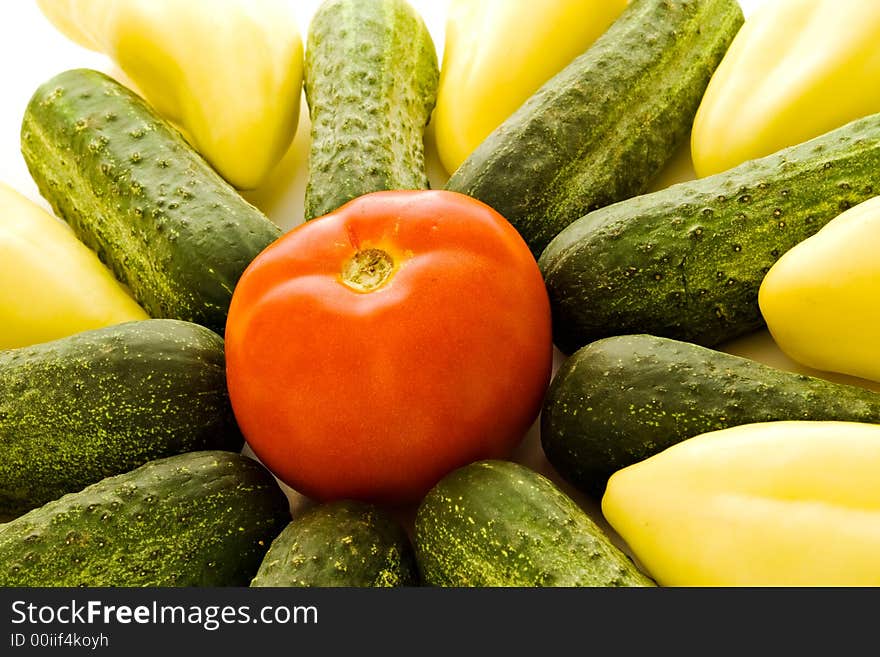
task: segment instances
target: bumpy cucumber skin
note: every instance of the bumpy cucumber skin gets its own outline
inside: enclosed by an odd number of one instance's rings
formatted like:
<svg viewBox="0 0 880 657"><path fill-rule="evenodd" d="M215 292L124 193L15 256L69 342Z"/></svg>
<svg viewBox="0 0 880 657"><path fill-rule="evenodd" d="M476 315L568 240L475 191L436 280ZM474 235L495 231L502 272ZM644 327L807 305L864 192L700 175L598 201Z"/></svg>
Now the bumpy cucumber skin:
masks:
<svg viewBox="0 0 880 657"><path fill-rule="evenodd" d="M418 573L412 546L406 533L393 517L376 506L352 501L336 501L311 508L292 521L273 542L250 586L255 587L389 587L414 586L418 584Z"/></svg>
<svg viewBox="0 0 880 657"><path fill-rule="evenodd" d="M304 86L312 123L308 176L305 199L305 218L311 219L331 212L354 198L375 191L402 189L427 189L429 185L425 164L423 135L436 101L439 72L435 48L431 36L421 18L405 0L327 0L320 7L309 25L304 73Z"/></svg>
<svg viewBox="0 0 880 657"><path fill-rule="evenodd" d="M737 0L633 0L611 27L591 47L547 83L496 129L452 175L446 188L478 198L496 209L516 227L537 257L556 234L589 211L643 192L688 134L706 85L744 19Z"/></svg>
<svg viewBox="0 0 880 657"><path fill-rule="evenodd" d="M516 463L504 461L480 461L454 471L439 482L420 504L415 521L415 550L422 578L428 585L454 587L576 587L654 586L653 582L639 571L625 554L618 549L577 505L546 478Z"/></svg>
<svg viewBox="0 0 880 657"><path fill-rule="evenodd" d="M713 346L764 326L758 303L758 292L764 276L783 253L813 234L841 212L877 194L880 165L880 114L862 119L808 142L744 164L726 172L625 201L589 214L566 228L548 247L539 260L551 300L555 344L567 354L597 339L615 335L645 333Z"/></svg>
<svg viewBox="0 0 880 657"><path fill-rule="evenodd" d="M600 498L609 477L615 472L693 436L742 424L787 420L835 420L880 424L880 395L872 391L779 370L753 361L684 342L645 335L609 337L581 348L561 365L548 391L541 416L541 442L548 460L565 479L584 492Z"/></svg>
<svg viewBox="0 0 880 657"><path fill-rule="evenodd" d="M0 517L8 519L106 477L125 472L151 460L184 452L209 449L240 450L244 442L236 423L227 393L223 339L203 326L175 320L144 320L83 332L59 340L0 353Z"/></svg>
<svg viewBox="0 0 880 657"><path fill-rule="evenodd" d="M59 586L246 586L256 571L270 543L290 519L288 500L267 470L254 460L232 452L201 451L155 460L131 472L102 480L77 493L72 493L0 526L0 586L54 587Z"/></svg>
<svg viewBox="0 0 880 657"><path fill-rule="evenodd" d="M128 288L151 317L179 319L202 324L223 335L231 295L240 275L257 254L280 235L280 230L245 200L194 151L174 128L161 119L142 99L112 79L96 71L80 69L63 72L42 85L31 98L22 123L21 142L24 159L43 197Z"/></svg>

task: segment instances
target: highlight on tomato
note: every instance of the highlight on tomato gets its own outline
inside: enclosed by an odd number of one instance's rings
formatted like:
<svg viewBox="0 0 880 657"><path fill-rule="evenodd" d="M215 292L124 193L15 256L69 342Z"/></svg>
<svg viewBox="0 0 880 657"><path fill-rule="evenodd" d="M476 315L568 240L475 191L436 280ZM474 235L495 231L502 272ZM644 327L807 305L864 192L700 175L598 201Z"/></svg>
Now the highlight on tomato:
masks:
<svg viewBox="0 0 880 657"><path fill-rule="evenodd" d="M446 473L473 460L508 457L536 419L551 374L552 346L549 300L537 264L518 232L494 209L465 195L441 190L376 192L354 200L335 211L292 230L263 251L245 271L234 292L226 328L227 379L234 412L251 449L277 477L301 493L318 500L347 498L395 504L415 502Z"/></svg>

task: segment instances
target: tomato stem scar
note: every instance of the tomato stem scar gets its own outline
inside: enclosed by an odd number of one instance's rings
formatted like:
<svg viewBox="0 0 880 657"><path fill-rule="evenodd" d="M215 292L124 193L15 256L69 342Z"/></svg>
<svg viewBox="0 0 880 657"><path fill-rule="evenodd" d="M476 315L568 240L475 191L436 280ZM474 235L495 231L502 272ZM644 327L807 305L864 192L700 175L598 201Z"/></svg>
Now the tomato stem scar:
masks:
<svg viewBox="0 0 880 657"><path fill-rule="evenodd" d="M394 262L388 253L380 249L367 249L356 252L343 266L341 279L344 284L355 291L365 293L373 291L383 286L391 277L394 267Z"/></svg>

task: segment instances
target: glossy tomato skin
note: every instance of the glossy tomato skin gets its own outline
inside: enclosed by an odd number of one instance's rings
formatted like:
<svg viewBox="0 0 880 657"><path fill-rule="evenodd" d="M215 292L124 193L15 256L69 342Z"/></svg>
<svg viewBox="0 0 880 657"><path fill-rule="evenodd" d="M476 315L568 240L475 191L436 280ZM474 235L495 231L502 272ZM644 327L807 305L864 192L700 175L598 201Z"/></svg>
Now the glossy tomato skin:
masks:
<svg viewBox="0 0 880 657"><path fill-rule="evenodd" d="M277 477L298 491L317 500L348 498L396 504L415 502L444 474L475 459L507 457L537 416L551 374L552 348L549 301L534 257L513 227L488 205L451 191L384 191L360 197L332 213L294 229L263 251L243 274L233 296L226 328L227 382L235 414L251 449ZM386 252L394 265L388 280L368 293L351 288L341 273L358 252Z"/></svg>

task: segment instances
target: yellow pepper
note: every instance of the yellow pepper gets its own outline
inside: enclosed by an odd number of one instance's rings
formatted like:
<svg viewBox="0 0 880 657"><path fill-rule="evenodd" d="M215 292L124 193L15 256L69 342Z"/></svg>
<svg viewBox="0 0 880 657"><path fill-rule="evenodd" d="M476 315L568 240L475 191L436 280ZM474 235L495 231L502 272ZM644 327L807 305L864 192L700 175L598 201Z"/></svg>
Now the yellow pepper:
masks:
<svg viewBox="0 0 880 657"><path fill-rule="evenodd" d="M447 172L453 173L479 144L541 86L583 52L603 33L625 8L628 0L552 0L537 2L530 0L452 0L448 11L444 50L434 121L438 155Z"/></svg>
<svg viewBox="0 0 880 657"><path fill-rule="evenodd" d="M759 306L774 340L783 352L795 361L813 368L880 381L880 229L880 196L853 207L834 219L814 235L785 253L768 272L759 291Z"/></svg>
<svg viewBox="0 0 880 657"><path fill-rule="evenodd" d="M695 168L698 176L707 176L808 140L858 118L880 111L880 3L873 0L775 0L763 4L746 21L711 79L696 117L692 134L692 146Z"/></svg>
<svg viewBox="0 0 880 657"><path fill-rule="evenodd" d="M82 331L134 320L146 319L147 315L127 293L93 252L80 242L69 228L40 207L6 185L0 184L0 334L0 349L16 348L60 338Z"/></svg>
<svg viewBox="0 0 880 657"><path fill-rule="evenodd" d="M62 33L81 45L111 57L159 112L178 125L203 156L236 188L251 189L259 185L283 156L297 128L302 83L303 47L295 20L282 0L37 0L40 8Z"/></svg>
<svg viewBox="0 0 880 657"><path fill-rule="evenodd" d="M751 424L704 434L678 444L646 460L618 471L610 478L601 506L605 516L657 583L669 586L879 586L880 576L876 555L880 554L880 425L804 421Z"/></svg>

